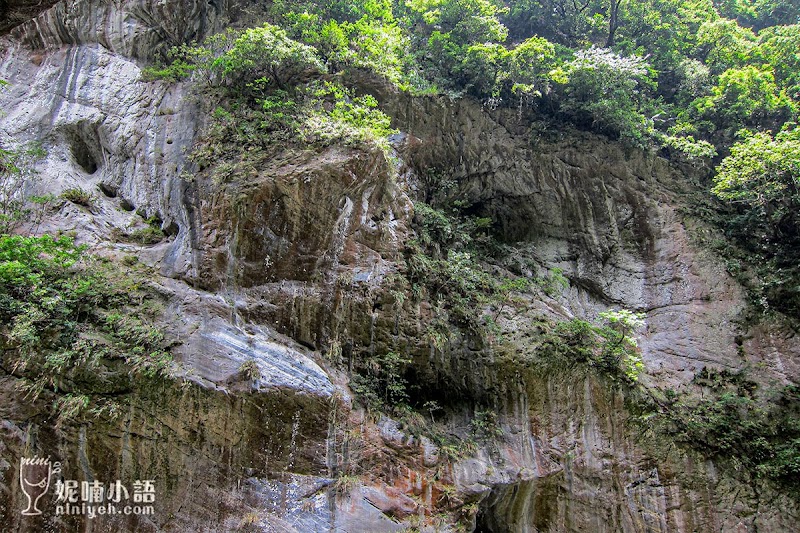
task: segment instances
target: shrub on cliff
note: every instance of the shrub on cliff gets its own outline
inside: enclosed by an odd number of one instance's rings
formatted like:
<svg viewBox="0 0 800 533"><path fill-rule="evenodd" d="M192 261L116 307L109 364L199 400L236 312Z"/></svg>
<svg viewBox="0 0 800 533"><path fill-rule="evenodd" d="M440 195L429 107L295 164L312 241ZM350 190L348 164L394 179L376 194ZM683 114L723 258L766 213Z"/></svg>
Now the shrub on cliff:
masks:
<svg viewBox="0 0 800 533"><path fill-rule="evenodd" d="M0 342L4 348L3 365L18 377L25 390L35 398L46 390L58 394L67 393L74 396L101 399L104 394L127 388L125 374L149 377L168 374L172 366L164 335L151 324L158 311L152 296L130 269L122 271L106 262L88 256L83 246L78 246L68 237L29 237L0 235L0 325ZM115 372L113 360L123 360L128 371Z"/></svg>
<svg viewBox="0 0 800 533"><path fill-rule="evenodd" d="M220 34L224 46L231 46L228 50L213 59L208 67L220 76L225 83L241 86L260 81L284 89L291 85L304 75L317 74L325 71L325 67L319 58L314 48L289 38L284 30L269 24L246 30L236 37L230 44L224 42L228 34Z"/></svg>
<svg viewBox="0 0 800 533"><path fill-rule="evenodd" d="M748 211L751 224L769 229L765 236L769 240L777 242L789 240L796 241L800 236L798 213L800 209L800 129L782 131L774 137L767 133L745 134L744 138L733 146L731 153L718 168L713 192L721 198L740 205Z"/></svg>
<svg viewBox="0 0 800 533"><path fill-rule="evenodd" d="M210 83L233 88L239 91L270 86L285 89L291 86L303 77L323 73L326 69L314 48L289 38L285 30L270 24L242 31L230 30L209 37L202 45L185 46L171 50L174 61L167 67L151 67L144 70L143 75L146 79L162 79L169 81L185 78L193 72L197 72Z"/></svg>
<svg viewBox="0 0 800 533"><path fill-rule="evenodd" d="M727 217L725 222L729 232L753 254L754 261L762 265L757 287L757 299L763 308L773 308L794 314L800 311L800 287L798 283L800 250L800 130L796 128L783 131L774 136L768 133L739 132L743 137L733 147L730 154L718 167L712 191L720 198L730 203L733 213Z"/></svg>
<svg viewBox="0 0 800 533"><path fill-rule="evenodd" d="M642 111L649 90L653 88L654 82L649 65L640 57L619 55L608 49L591 48L576 53L575 58L564 67L565 82L561 92L561 110L578 124L586 126L594 130L624 139L637 144L643 144L651 126Z"/></svg>

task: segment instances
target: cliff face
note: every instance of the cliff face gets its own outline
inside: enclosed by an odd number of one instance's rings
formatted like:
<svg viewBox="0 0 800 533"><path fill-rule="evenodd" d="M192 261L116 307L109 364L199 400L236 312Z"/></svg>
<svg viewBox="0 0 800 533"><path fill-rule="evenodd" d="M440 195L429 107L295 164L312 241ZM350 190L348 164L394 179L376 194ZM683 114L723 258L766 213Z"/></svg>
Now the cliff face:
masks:
<svg viewBox="0 0 800 533"><path fill-rule="evenodd" d="M392 158L376 148L335 145L322 149L273 147L246 170L224 174L225 154L210 168L200 168L188 158L207 125L202 103L189 84L143 83L140 68L162 48L212 32L235 9L224 3L79 0L57 3L3 37L0 76L12 85L0 94L0 135L17 143L39 141L47 152L22 186L27 194L54 193L78 186L96 195L91 211L65 201L38 226L39 234L72 231L96 252L113 258L131 254L155 269L152 282L164 301L163 328L171 334L181 376L120 391L125 414L54 428L47 394L33 404L18 391L19 376L6 367L1 371L0 520L5 530L131 530L398 531L413 527L433 531L790 531L800 518L796 502L762 480L742 481L686 447L664 441L637 409L634 392L583 368L545 371L532 364L542 346L532 341L539 320L589 319L612 307L645 312L647 326L639 342L646 371L639 379L646 387L694 390L690 382L701 369L755 369L758 383L797 383L800 346L791 332L776 325L741 324L746 297L718 258L698 244L713 231L690 214L697 170L578 132L533 133L517 113L487 110L471 101L411 97L363 80L353 82L377 96L401 133L394 138ZM444 342L431 342L430 324L438 319L437 302L397 297L397 280L406 269L407 242L415 237L412 200L420 198L423 169L446 171L453 183L439 199L459 199L473 215L492 219L498 239L514 247L507 271L530 277L559 267L568 283L553 294L525 293L515 311L495 312L505 342L493 342L454 327ZM17 470L20 458L34 454L60 459L66 480L156 479L158 498L154 517L23 517ZM406 354L412 361L406 376L417 394L442 404L435 425L467 440L485 412L496 413L496 425L462 450L453 450L404 423L356 408L347 375L360 360L389 352ZM149 246L119 243L115 236L146 226L145 219L156 220L165 238Z"/></svg>

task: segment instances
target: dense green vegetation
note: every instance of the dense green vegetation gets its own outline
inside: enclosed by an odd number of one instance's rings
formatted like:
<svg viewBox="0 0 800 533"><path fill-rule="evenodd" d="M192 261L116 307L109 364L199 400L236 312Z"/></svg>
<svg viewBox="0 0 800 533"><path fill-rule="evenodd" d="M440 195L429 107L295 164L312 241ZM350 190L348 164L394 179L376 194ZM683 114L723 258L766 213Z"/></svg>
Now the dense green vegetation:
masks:
<svg viewBox="0 0 800 533"><path fill-rule="evenodd" d="M670 158L704 160L718 166L716 181L707 188L727 205L723 221L729 235L752 254L752 264L769 264L772 272L766 297L769 308L794 314L800 307L795 266L800 258L793 192L798 179L795 123L800 99L800 9L786 0L648 0L641 2L621 0L372 0L362 3L339 0L335 2L273 2L254 18L269 22L251 29L230 29L201 43L180 44L165 64L145 69L145 78L171 81L191 77L227 95L214 115L225 138L233 135L246 145L295 140L312 144L338 141L384 143L391 125L373 97L355 92L352 73L369 72L402 90L417 93L442 93L479 99L490 109L507 106L558 127L565 122L644 148L662 148ZM783 168L767 168L762 160L776 158L781 153Z"/></svg>
<svg viewBox="0 0 800 533"><path fill-rule="evenodd" d="M746 475L770 479L783 485L795 495L800 497L800 395L800 389L793 385L769 391L765 402L757 397L758 385L747 379L744 374L704 369L696 375L693 384L705 390L702 397L678 395L671 391L668 397L669 407L661 417L671 435L678 440L700 448L707 456L717 459Z"/></svg>
<svg viewBox="0 0 800 533"><path fill-rule="evenodd" d="M569 371L582 366L608 378L616 384L630 386L635 385L644 367L642 362L635 335L644 324L643 315L622 309L600 313L598 323L591 323L585 320L578 319L556 322L543 318L533 321L528 331L524 332L530 356L523 356L523 362L544 373L557 373Z"/></svg>
<svg viewBox="0 0 800 533"><path fill-rule="evenodd" d="M273 2L256 18L269 23L250 29L232 29L199 43L179 43L165 63L145 70L145 78L172 81L189 78L203 85L215 104L210 131L193 157L201 169L225 159L213 172L220 183L254 169L253 148L295 143L322 146L332 142L372 143L386 149L392 123L373 96L363 93L369 79L417 95L441 94L480 101L489 113L506 107L515 110L521 124L536 122L555 129L569 126L599 133L638 149L659 151L666 158L714 171L704 178L715 220L734 244L728 263L756 273L758 307L797 317L800 307L800 231L798 185L800 181L800 129L796 124L800 107L800 7L788 0L371 0L361 3L339 0L332 2ZM419 238L407 245L405 278L397 280L398 302L408 296L434 304L426 336L435 350L446 347L454 327L487 343L501 343L500 315L523 294L556 294L564 278L557 271L540 278L496 279L505 250L491 238L492 220L467 216L456 202L442 202L436 191L448 187L447 177L430 170L415 208L414 228ZM674 434L713 457L737 452L750 471L781 481L797 475L797 427L778 411L765 410L762 401L740 391L721 390L700 403L672 405ZM628 385L634 383L641 366L633 334L642 318L623 310L601 315L603 323L542 321L538 338L541 357L566 365L584 364ZM364 403L377 409L408 405L407 356L389 351L355 363L353 385ZM797 392L786 388L776 400L797 408Z"/></svg>
<svg viewBox="0 0 800 533"><path fill-rule="evenodd" d="M133 388L132 376L153 377L169 374L172 362L164 335L152 325L161 312L159 300L145 283L146 275L133 266L123 269L107 260L91 257L69 237L28 237L2 235L0 241L0 341L3 348L2 370L20 377L28 394L34 400L46 391L54 400L54 411L62 419L79 415L85 409L90 408L96 412L116 410L113 398Z"/></svg>

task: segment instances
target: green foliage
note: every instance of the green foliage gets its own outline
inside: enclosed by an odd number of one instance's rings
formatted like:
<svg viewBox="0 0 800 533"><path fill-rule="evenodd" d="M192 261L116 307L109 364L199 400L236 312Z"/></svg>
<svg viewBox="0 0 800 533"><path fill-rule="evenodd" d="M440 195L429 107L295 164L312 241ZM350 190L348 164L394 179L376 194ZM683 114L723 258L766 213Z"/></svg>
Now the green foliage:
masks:
<svg viewBox="0 0 800 533"><path fill-rule="evenodd" d="M36 226L41 219L42 211L46 204L53 201L52 197L24 197L27 182L36 174L33 168L35 161L47 155L40 143L34 142L15 149L4 149L0 142L0 234L10 233L25 221L30 221L33 213L33 222Z"/></svg>
<svg viewBox="0 0 800 533"><path fill-rule="evenodd" d="M538 34L564 45L578 47L591 45L594 41L599 45L602 38L602 21L597 21L594 16L598 12L594 4L589 1L574 2L561 0L523 0L509 3L509 12L503 19L510 29L515 39L522 35Z"/></svg>
<svg viewBox="0 0 800 533"><path fill-rule="evenodd" d="M285 31L271 24L265 24L261 27L248 29L233 39L229 50L213 59L208 67L229 84L245 85L249 83L263 82L276 85L279 89L286 89L302 76L323 73L325 69L314 48L290 39Z"/></svg>
<svg viewBox="0 0 800 533"><path fill-rule="evenodd" d="M508 76L512 93L519 95L527 95L540 96L549 92L553 76L552 71L556 64L555 49L554 45L545 39L537 36L527 39L512 49L509 54Z"/></svg>
<svg viewBox="0 0 800 533"><path fill-rule="evenodd" d="M404 89L414 89L413 68L406 62L405 57L409 44L408 39L396 25L382 21L372 20L365 16L352 24L345 24L342 29L347 39L348 49L346 53L342 54L342 58L347 65L371 71L383 77Z"/></svg>
<svg viewBox="0 0 800 533"><path fill-rule="evenodd" d="M407 60L409 44L409 37L397 24L393 14L391 2L381 0L356 4L347 2L305 3L276 3L272 10L277 18L287 20L291 37L314 47L331 71L347 68L365 69L385 78L405 90L415 90L420 80L414 65Z"/></svg>
<svg viewBox="0 0 800 533"><path fill-rule="evenodd" d="M487 42L473 44L467 47L461 65L456 67L462 77L465 88L477 96L487 95L495 97L500 96L504 80L507 76L509 53L503 44Z"/></svg>
<svg viewBox="0 0 800 533"><path fill-rule="evenodd" d="M695 381L712 389L699 400L688 398L673 402L665 414L670 431L674 437L695 447L705 455L740 470L745 469L751 476L762 477L772 480L799 494L800 484L800 425L798 421L800 413L800 390L794 385L768 393L768 401L756 399L754 395L757 385L744 379L739 375L717 373L703 369Z"/></svg>
<svg viewBox="0 0 800 533"><path fill-rule="evenodd" d="M297 131L300 126L298 119L299 113L298 108L298 104L290 95L287 91L279 90L271 94L264 97L260 102L263 114L260 118L261 122L260 127L269 132L284 130L293 131ZM218 118L232 120L231 116L219 108Z"/></svg>
<svg viewBox="0 0 800 533"><path fill-rule="evenodd" d="M591 48L576 53L575 59L563 68L568 81L564 84L561 110L578 123L597 131L621 138L634 144L643 144L650 126L642 111L642 105L645 93L651 86L652 80L648 64L641 58L634 56L621 56L607 49Z"/></svg>
<svg viewBox="0 0 800 533"><path fill-rule="evenodd" d="M714 0L722 15L737 19L740 24L760 28L776 25L783 25L796 23L800 17L800 6L795 2L783 0Z"/></svg>
<svg viewBox="0 0 800 533"><path fill-rule="evenodd" d="M742 204L751 209L778 233L783 227L791 233L788 237L797 238L797 213L800 203L800 129L780 132L774 137L767 133L759 133L747 134L745 138L733 146L731 153L719 166L713 191L720 198ZM784 238L779 233L774 238Z"/></svg>
<svg viewBox="0 0 800 533"><path fill-rule="evenodd" d="M497 415L494 411L486 410L478 410L470 422L470 429L471 437L478 442L483 441L493 441L503 437L503 431L497 419Z"/></svg>
<svg viewBox="0 0 800 533"><path fill-rule="evenodd" d="M423 202L415 202L414 207L414 221L418 231L419 241L421 245L434 251L434 256L441 256L443 249L452 248L462 250L472 243L472 239L465 227L442 211L434 208Z"/></svg>
<svg viewBox="0 0 800 533"><path fill-rule="evenodd" d="M148 80L158 79L171 82L183 79L196 72L210 84L226 86L238 93L248 92L257 95L269 88L288 89L301 79L324 73L326 69L314 48L289 38L285 30L267 23L262 26L241 31L229 29L225 32L213 35L202 44L175 48L169 53L173 60L168 66L152 66L143 70L143 79Z"/></svg>
<svg viewBox="0 0 800 533"><path fill-rule="evenodd" d="M713 193L732 203L739 215L727 219L728 228L755 256L752 260L762 271L760 276L762 296L760 304L794 314L800 307L800 292L797 281L800 244L800 193L797 188L800 183L800 129L782 131L773 137L767 133L748 134L731 149L731 154L718 166Z"/></svg>
<svg viewBox="0 0 800 533"><path fill-rule="evenodd" d="M261 91L259 96L254 99L243 97L228 100L214 109L210 125L190 157L201 168L212 167L212 179L217 185L243 179L255 173L261 159L269 156L269 147L296 143L306 147L310 145L320 147L339 142L357 146L376 146L388 153L388 136L395 132L391 127L391 119L379 109L377 100L370 95L359 95L337 83L315 80L287 91L279 89Z"/></svg>
<svg viewBox="0 0 800 533"><path fill-rule="evenodd" d="M462 46L480 42L504 42L508 34L508 29L498 20L498 16L508 10L499 2L491 0L408 0L406 4L419 21L436 28L434 33L440 35L457 46Z"/></svg>
<svg viewBox="0 0 800 533"><path fill-rule="evenodd" d="M63 237L55 239L48 235L37 238L31 238L20 236L0 236L0 280L4 293L21 300L33 298L36 287L47 284L49 280L55 280L67 275L68 270L80 257L83 249L75 246L69 238Z"/></svg>
<svg viewBox="0 0 800 533"><path fill-rule="evenodd" d="M239 367L238 371L246 380L251 381L259 379L261 375L261 371L257 363L254 359L250 358L242 362L242 363Z"/></svg>
<svg viewBox="0 0 800 533"><path fill-rule="evenodd" d="M66 392L73 395L56 401L70 413L77 415L88 404L85 397L117 390L126 380L125 374L115 375L110 369L118 359L124 361L131 376L148 376L167 375L172 365L163 334L149 324L150 304L144 303L150 297L135 278L108 264L85 255L84 250L67 237L55 239L47 235L40 237L0 236L0 321L6 325L0 332L8 366L26 382L29 393L37 397L45 388L57 393Z"/></svg>
<svg viewBox="0 0 800 533"><path fill-rule="evenodd" d="M685 57L695 53L701 26L717 19L717 15L710 0L645 0L638 2L619 2L618 27L615 36L616 46L619 50L640 55L649 55L651 63L659 70L659 75L666 74Z"/></svg>
<svg viewBox="0 0 800 533"><path fill-rule="evenodd" d="M697 99L693 105L699 117L709 119L720 129L740 128L744 125L751 126L761 126L790 117L795 111L795 106L783 90L779 90L775 82L772 72L763 70L754 66L748 66L740 69L731 69L724 72L720 77L710 96Z"/></svg>
<svg viewBox="0 0 800 533"><path fill-rule="evenodd" d="M577 364L585 364L612 378L628 383L635 383L644 368L634 335L635 331L644 325L643 315L626 310L599 313L602 324L596 325L581 319L575 319L552 324L545 322L539 326L545 330L540 339L541 347L537 350L543 363L547 366L553 365L571 367Z"/></svg>
<svg viewBox="0 0 800 533"><path fill-rule="evenodd" d="M407 404L409 398L407 388L408 384L404 374L406 369L411 362L409 358L394 352L370 356L359 362L349 384L354 392L368 409L375 412L384 412L398 409Z"/></svg>
<svg viewBox="0 0 800 533"><path fill-rule="evenodd" d="M637 342L633 334L638 329L644 326L644 315L640 313L634 313L628 310L623 309L599 313L599 318L605 322L606 326L598 330L599 334L606 339L599 361L602 367L612 372L621 369L624 374L631 382L635 382L644 367L638 348Z"/></svg>
<svg viewBox="0 0 800 533"><path fill-rule="evenodd" d="M74 204L89 208L93 206L94 199L91 193L79 187L65 189L61 192L60 197Z"/></svg>
<svg viewBox="0 0 800 533"><path fill-rule="evenodd" d="M756 36L750 29L740 27L734 20L724 19L717 19L703 24L698 31L697 45L703 50L705 57L705 64L718 74L732 68L741 68L746 65L757 40Z"/></svg>
<svg viewBox="0 0 800 533"><path fill-rule="evenodd" d="M800 194L797 187L800 182L800 130L795 129L779 133L774 138L766 133L751 134L731 148L731 153L718 168L713 191L716 195L739 206L743 216L731 220L733 229L750 241L758 244L761 250L772 256L776 256L785 263L792 264L796 258L797 245L800 241L800 220L797 215L800 204Z"/></svg>
<svg viewBox="0 0 800 533"><path fill-rule="evenodd" d="M330 142L336 140L349 140L357 142L373 142L388 150L387 137L397 131L391 128L391 119L379 109L377 100L372 95L355 96L353 92L341 86L326 82L321 84L314 84L309 87L310 98L308 104L312 110L301 128L302 135L308 140Z"/></svg>
<svg viewBox="0 0 800 533"><path fill-rule="evenodd" d="M497 17L507 10L501 3L493 0L410 0L405 3L405 26L417 29L415 46L423 51L417 56L423 68L436 82L455 89L468 85L473 86L476 93L485 94L479 90L494 84L490 74L482 76L479 68L481 64L493 65L499 61L504 52L493 45L505 42L508 31ZM483 79L471 80L473 74Z"/></svg>
<svg viewBox="0 0 800 533"><path fill-rule="evenodd" d="M773 69L778 87L786 90L788 95L796 102L800 100L800 53L800 23L789 26L779 26L768 28L759 33L759 42L756 55Z"/></svg>
<svg viewBox="0 0 800 533"><path fill-rule="evenodd" d="M411 243L407 259L408 273L412 288L417 287L417 293L424 287L430 300L443 299L454 319L464 324L475 326L478 322L480 307L489 303L497 293L496 282L475 260L471 253L449 250L444 258L435 258L428 255L417 245Z"/></svg>
<svg viewBox="0 0 800 533"><path fill-rule="evenodd" d="M186 61L186 60L179 58L166 65L159 64L143 67L141 75L143 81L163 81L167 83L174 83L189 78L194 71L196 70L197 66Z"/></svg>
<svg viewBox="0 0 800 533"><path fill-rule="evenodd" d="M156 244L164 240L164 234L158 227L148 226L144 228L137 229L124 236L124 239L144 246Z"/></svg>
<svg viewBox="0 0 800 533"><path fill-rule="evenodd" d="M52 406L54 412L58 413L57 426L60 426L65 423L77 419L89 406L91 401L90 397L84 394L75 395L70 393L65 395L57 397Z"/></svg>
<svg viewBox="0 0 800 533"><path fill-rule="evenodd" d="M272 4L271 14L277 18L284 18L294 21L298 16L302 20L307 20L301 17L304 13L307 17L318 17L327 20L332 20L353 22L365 17L377 20L389 20L393 19L392 4L391 0L366 0L362 2L355 2L347 0L334 0L323 2L319 2L307 0L299 1L275 0Z"/></svg>
<svg viewBox="0 0 800 533"><path fill-rule="evenodd" d="M162 221L156 217L152 217L146 220L147 225L143 228L139 228L129 232L115 230L115 240L134 243L144 246L156 244L164 240L165 234L161 229Z"/></svg>
<svg viewBox="0 0 800 533"><path fill-rule="evenodd" d="M556 358L570 358L582 363L591 362L595 357L595 351L598 339L595 327L589 322L579 319L558 322L552 330L553 335L546 341L546 346L550 351L550 355Z"/></svg>
<svg viewBox="0 0 800 533"><path fill-rule="evenodd" d="M676 65L675 70L674 90L675 94L674 98L676 106L683 109L688 108L689 104L695 100L710 93L712 86L712 79L710 67L698 60L689 58L684 58Z"/></svg>
<svg viewBox="0 0 800 533"><path fill-rule="evenodd" d="M701 158L709 159L715 157L717 154L716 150L712 144L704 140L697 140L691 135L677 137L679 136L656 133L654 137L661 141L662 146L668 147L684 155L687 159L691 160Z"/></svg>
<svg viewBox="0 0 800 533"><path fill-rule="evenodd" d="M460 65L454 68L461 78L465 88L477 97L507 98L513 95L520 96L541 96L549 91L552 79L551 72L555 64L555 50L553 45L545 39L538 37L531 37L510 50L502 44L489 42L472 44L465 47L463 58Z"/></svg>
<svg viewBox="0 0 800 533"><path fill-rule="evenodd" d="M536 279L536 283L542 288L545 294L552 297L558 295L565 289L569 287L569 280L564 275L562 269L555 267L548 272L547 276Z"/></svg>

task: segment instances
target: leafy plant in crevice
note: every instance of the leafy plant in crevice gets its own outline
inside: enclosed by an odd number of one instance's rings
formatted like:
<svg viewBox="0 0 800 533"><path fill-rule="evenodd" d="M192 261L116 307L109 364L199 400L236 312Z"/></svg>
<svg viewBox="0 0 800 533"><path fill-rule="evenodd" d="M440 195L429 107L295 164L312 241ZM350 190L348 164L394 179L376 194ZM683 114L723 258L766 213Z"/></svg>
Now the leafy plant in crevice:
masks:
<svg viewBox="0 0 800 533"><path fill-rule="evenodd" d="M584 365L623 383L634 384L644 367L634 333L644 325L644 316L624 309L599 313L600 323L596 324L580 319L556 322L544 319L533 325L538 334L534 339L537 344L535 349L536 357L529 362L536 367L541 367L546 370L556 367L567 369L580 365Z"/></svg>
<svg viewBox="0 0 800 533"><path fill-rule="evenodd" d="M161 242L165 239L165 234L161 228L163 222L158 216L153 216L144 221L146 225L131 231L116 230L114 233L115 240L123 242L134 243L143 246L147 246L157 244Z"/></svg>
<svg viewBox="0 0 800 533"><path fill-rule="evenodd" d="M441 298L447 308L456 319L474 322L476 307L487 304L497 289L495 281L475 260L478 255L473 234L476 227L475 222L461 220L422 202L416 202L414 221L419 239L408 243L406 253L406 274L414 293L421 295L422 289L433 302Z"/></svg>
<svg viewBox="0 0 800 533"><path fill-rule="evenodd" d="M58 396L54 401L52 407L54 412L58 413L57 424L57 429L64 424L77 419L88 409L92 398L85 394L77 394L67 393L66 395Z"/></svg>
<svg viewBox="0 0 800 533"><path fill-rule="evenodd" d="M68 188L61 192L60 197L76 205L82 206L90 209L93 205L94 199L91 193L79 187L75 187L73 188Z"/></svg>
<svg viewBox="0 0 800 533"><path fill-rule="evenodd" d="M77 416L91 404L101 408L105 395L131 389L134 380L169 376L173 366L167 342L162 332L151 324L160 311L157 302L143 285L140 276L88 255L68 237L45 237L0 236L0 316L3 326L0 330L0 338L5 350L3 369L21 379L24 390L34 399L46 390L56 395L56 403L70 416ZM123 363L125 370L118 370L117 361Z"/></svg>
<svg viewBox="0 0 800 533"><path fill-rule="evenodd" d="M427 255L417 243L410 242L407 249L407 273L412 289L412 293L416 292L420 298L427 297L434 301L441 300L450 316L462 325L474 327L478 327L482 307L488 305L496 291L496 282L475 260L472 254L465 252L448 251L446 257L436 258Z"/></svg>
<svg viewBox="0 0 800 533"><path fill-rule="evenodd" d="M410 358L394 352L389 352L366 357L355 365L353 374L351 375L350 386L360 400L371 412L383 412L401 409L406 406L409 399L405 374L406 369L411 362Z"/></svg>
<svg viewBox="0 0 800 533"><path fill-rule="evenodd" d="M555 267L548 270L547 275L535 278L535 283L540 287L547 296L553 297L560 293L570 285L569 279L565 276L563 271L561 268Z"/></svg>
<svg viewBox="0 0 800 533"><path fill-rule="evenodd" d="M238 368L238 372L244 379L248 381L253 382L259 379L261 375L261 371L256 360L251 358L249 358L242 362Z"/></svg>
<svg viewBox="0 0 800 533"><path fill-rule="evenodd" d="M605 340L598 363L604 369L610 372L621 370L630 382L635 382L644 367L638 347L634 332L645 325L644 314L631 312L625 309L601 312L598 317L606 323L601 327L597 331Z"/></svg>
<svg viewBox="0 0 800 533"><path fill-rule="evenodd" d="M465 206L460 200L451 201L449 208L436 208L424 202L416 202L413 223L418 239L410 241L406 248L406 274L412 297L418 300L426 299L432 303L432 317L428 325L428 335L437 351L443 349L456 332L475 339L485 346L493 346L503 342L506 334L505 320L511 319L527 306L524 294L535 294L538 290L553 298L570 285L560 268L552 268L546 276L536 277L531 272L516 270L516 276L502 267L507 257L513 255L513 248L499 243L492 234L492 219L485 217L464 215Z"/></svg>
<svg viewBox="0 0 800 533"><path fill-rule="evenodd" d="M503 431L498 420L497 415L493 410L478 410L470 421L470 435L477 441L493 441L503 437Z"/></svg>

